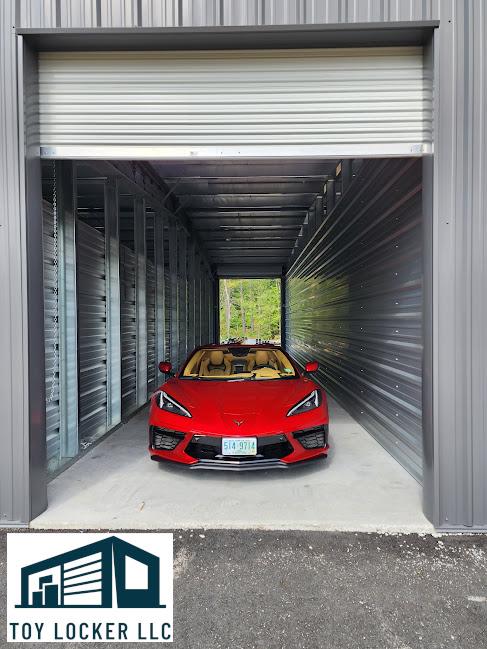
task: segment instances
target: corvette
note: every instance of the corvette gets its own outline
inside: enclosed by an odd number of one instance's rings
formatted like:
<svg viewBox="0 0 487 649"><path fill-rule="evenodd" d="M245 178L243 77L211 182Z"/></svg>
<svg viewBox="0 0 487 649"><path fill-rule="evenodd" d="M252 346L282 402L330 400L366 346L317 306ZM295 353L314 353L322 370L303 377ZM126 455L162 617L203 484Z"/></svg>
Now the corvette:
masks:
<svg viewBox="0 0 487 649"><path fill-rule="evenodd" d="M196 348L178 373L174 374L170 363L162 362L159 367L169 378L151 397L149 420L149 454L154 461L172 461L197 469L249 470L275 468L284 468L313 459L328 456L328 409L325 392L308 376L318 369L318 362L308 362L303 372L281 347L273 345L216 344Z"/></svg>

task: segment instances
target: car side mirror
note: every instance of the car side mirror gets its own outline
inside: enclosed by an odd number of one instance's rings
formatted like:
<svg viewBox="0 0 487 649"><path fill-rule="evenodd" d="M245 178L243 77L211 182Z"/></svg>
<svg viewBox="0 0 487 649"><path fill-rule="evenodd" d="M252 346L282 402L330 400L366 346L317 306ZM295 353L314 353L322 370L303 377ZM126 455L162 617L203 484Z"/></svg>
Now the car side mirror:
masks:
<svg viewBox="0 0 487 649"><path fill-rule="evenodd" d="M172 363L168 362L161 361L158 366L161 373L168 374L172 373Z"/></svg>
<svg viewBox="0 0 487 649"><path fill-rule="evenodd" d="M319 363L316 361L310 361L312 362L307 362L305 366L305 371L308 373L313 373L317 371L319 367Z"/></svg>

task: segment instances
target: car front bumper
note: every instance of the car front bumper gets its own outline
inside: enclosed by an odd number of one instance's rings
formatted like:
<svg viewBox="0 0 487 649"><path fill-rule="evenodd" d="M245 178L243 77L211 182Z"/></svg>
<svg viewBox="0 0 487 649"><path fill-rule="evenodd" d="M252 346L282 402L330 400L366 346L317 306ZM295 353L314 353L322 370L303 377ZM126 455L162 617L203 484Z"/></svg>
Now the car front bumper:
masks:
<svg viewBox="0 0 487 649"><path fill-rule="evenodd" d="M257 454L253 456L225 456L221 454L222 436L204 435L193 433L182 434L176 431L167 431L168 435L174 435L174 447L168 451L167 447L171 445L170 438L160 438L162 430L151 426L149 437L149 453L154 461L170 461L186 465L190 468L195 469L230 470L242 471L272 469L285 469L291 466L326 456L329 450L328 441L328 425L314 426L310 433L315 444L321 442L317 446L307 449L303 443L302 431L257 436ZM320 435L319 440L314 437L318 431Z"/></svg>

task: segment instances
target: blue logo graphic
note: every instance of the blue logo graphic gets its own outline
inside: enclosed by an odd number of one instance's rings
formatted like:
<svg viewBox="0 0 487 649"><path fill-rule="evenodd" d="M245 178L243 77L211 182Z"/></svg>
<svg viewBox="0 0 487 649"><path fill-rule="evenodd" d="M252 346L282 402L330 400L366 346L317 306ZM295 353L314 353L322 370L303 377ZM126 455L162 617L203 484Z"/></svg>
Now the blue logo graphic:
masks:
<svg viewBox="0 0 487 649"><path fill-rule="evenodd" d="M159 583L160 563L158 557L114 536L21 568L21 604L15 608L166 608L159 603L160 593Z"/></svg>

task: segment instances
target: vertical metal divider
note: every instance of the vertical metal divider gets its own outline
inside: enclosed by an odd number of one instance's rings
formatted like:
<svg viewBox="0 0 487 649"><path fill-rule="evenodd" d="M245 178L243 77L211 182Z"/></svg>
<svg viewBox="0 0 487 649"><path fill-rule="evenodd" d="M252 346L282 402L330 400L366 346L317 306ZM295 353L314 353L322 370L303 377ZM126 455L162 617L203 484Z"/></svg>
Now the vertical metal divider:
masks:
<svg viewBox="0 0 487 649"><path fill-rule="evenodd" d="M165 288L165 273L164 269L165 265L164 236L164 213L156 211L154 218L154 251L155 273L155 317L156 321L155 334L156 338L155 345L155 366L156 385L160 385L163 381L164 377L160 371L158 366L160 361L164 361L168 352L165 348L166 323L165 318L166 301Z"/></svg>
<svg viewBox="0 0 487 649"><path fill-rule="evenodd" d="M145 199L136 195L134 202L134 236L136 265L136 347L136 400L139 407L147 403L147 325L146 302L146 228Z"/></svg>
<svg viewBox="0 0 487 649"><path fill-rule="evenodd" d="M323 221L324 216L323 203L323 197L324 196L320 195L316 197L315 204L315 230L318 229Z"/></svg>
<svg viewBox="0 0 487 649"><path fill-rule="evenodd" d="M198 250L195 251L194 268L195 271L194 276L194 284L195 296L194 305L195 313L194 311L195 325L195 346L200 346L202 341L201 330L201 259Z"/></svg>
<svg viewBox="0 0 487 649"><path fill-rule="evenodd" d="M326 200L327 214L329 214L334 207L336 202L335 187L335 179L328 179L326 183L327 190L326 193Z"/></svg>
<svg viewBox="0 0 487 649"><path fill-rule="evenodd" d="M179 299L178 294L179 290L178 281L178 232L176 220L171 217L169 223L169 264L170 286L170 328L171 334L170 339L171 343L170 358L173 365L176 369L179 363Z"/></svg>
<svg viewBox="0 0 487 649"><path fill-rule="evenodd" d="M194 241L190 238L188 248L188 289L187 293L188 315L188 335L187 337L188 351L192 351L196 345L195 309L195 254L196 254Z"/></svg>
<svg viewBox="0 0 487 649"><path fill-rule="evenodd" d="M187 332L188 332L187 317L187 234L185 230L181 228L178 243L178 249L179 253L178 257L179 301L179 364L181 364L185 358L187 353Z"/></svg>
<svg viewBox="0 0 487 649"><path fill-rule="evenodd" d="M212 301L211 305L212 315L212 328L213 338L212 342L219 343L220 341L220 312L219 303L220 299L219 290L219 279L216 275L210 278L211 286L211 295Z"/></svg>
<svg viewBox="0 0 487 649"><path fill-rule="evenodd" d="M72 161L56 161L56 194L54 202L57 210L59 227L58 243L59 303L58 309L59 319L59 387L60 411L60 449L61 457L68 458L76 457L79 449L78 432L78 329L76 257L76 223L77 197L75 168Z"/></svg>
<svg viewBox="0 0 487 649"><path fill-rule="evenodd" d="M281 302L280 315L281 319L280 324L280 328L281 346L286 349L287 324L286 319L286 300L287 296L286 283L286 268L287 267L283 266L280 281L280 298Z"/></svg>
<svg viewBox="0 0 487 649"><path fill-rule="evenodd" d="M206 272L202 263L201 272L201 330L202 344L206 344L209 342L207 328L207 321L208 323L207 314L206 289Z"/></svg>
<svg viewBox="0 0 487 649"><path fill-rule="evenodd" d="M104 192L105 246L106 307L107 362L107 430L121 422L121 337L120 304L120 234L118 188L118 181L116 177L110 177L105 180Z"/></svg>

